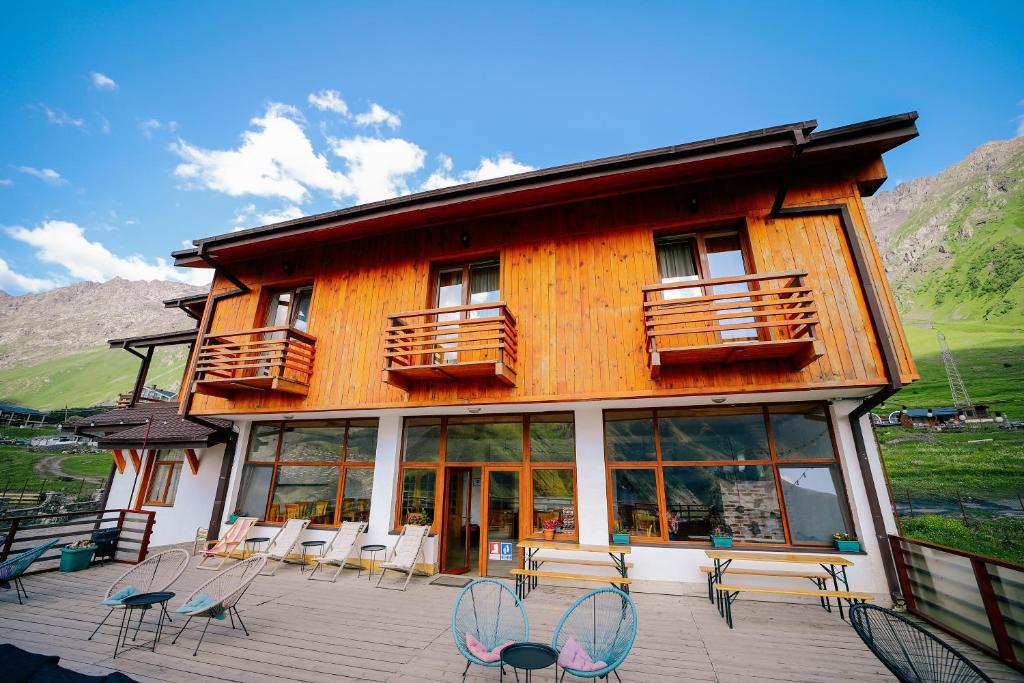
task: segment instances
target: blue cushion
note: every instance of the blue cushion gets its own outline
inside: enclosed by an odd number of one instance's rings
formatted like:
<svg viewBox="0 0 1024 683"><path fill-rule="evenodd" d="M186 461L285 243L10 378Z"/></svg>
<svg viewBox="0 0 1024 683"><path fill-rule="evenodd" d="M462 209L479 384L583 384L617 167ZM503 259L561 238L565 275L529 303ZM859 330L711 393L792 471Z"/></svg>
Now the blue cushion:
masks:
<svg viewBox="0 0 1024 683"><path fill-rule="evenodd" d="M138 591L134 586L128 585L121 589L102 601L102 604L109 606L118 606L122 604L123 600L138 593Z"/></svg>
<svg viewBox="0 0 1024 683"><path fill-rule="evenodd" d="M176 613L189 613L198 611L216 605L219 601L204 594L200 593L187 602L176 609ZM215 615L216 618L222 620L225 618L222 610L219 614Z"/></svg>

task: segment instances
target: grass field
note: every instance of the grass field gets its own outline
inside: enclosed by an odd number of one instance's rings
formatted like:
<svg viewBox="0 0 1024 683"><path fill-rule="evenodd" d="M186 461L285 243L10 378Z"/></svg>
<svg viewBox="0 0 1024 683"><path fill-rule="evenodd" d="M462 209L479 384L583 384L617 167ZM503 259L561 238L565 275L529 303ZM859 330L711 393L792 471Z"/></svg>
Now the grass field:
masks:
<svg viewBox="0 0 1024 683"><path fill-rule="evenodd" d="M971 519L967 527L960 518L926 515L902 520L903 529L906 536L991 557L1024 564L1024 518L1001 518L981 517Z"/></svg>
<svg viewBox="0 0 1024 683"><path fill-rule="evenodd" d="M87 494L99 487L99 480L104 480L109 475L112 459L108 452L73 454L63 456L59 463L59 473L37 471L36 465L42 458L61 456L59 452L35 452L24 446L0 445L0 493L6 490L12 492L45 490ZM5 428L0 428L0 437L11 438L27 438L54 434L53 428ZM82 477L92 478L83 484Z"/></svg>

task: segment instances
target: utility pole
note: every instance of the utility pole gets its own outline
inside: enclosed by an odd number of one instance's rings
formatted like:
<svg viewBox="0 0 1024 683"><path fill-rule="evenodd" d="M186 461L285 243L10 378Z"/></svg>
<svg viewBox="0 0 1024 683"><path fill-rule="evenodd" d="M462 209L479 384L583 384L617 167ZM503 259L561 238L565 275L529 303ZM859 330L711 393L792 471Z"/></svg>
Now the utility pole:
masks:
<svg viewBox="0 0 1024 683"><path fill-rule="evenodd" d="M965 385L959 372L958 367L944 335L941 331L937 331L937 337L954 407L962 411L966 418L976 418L976 412Z"/></svg>

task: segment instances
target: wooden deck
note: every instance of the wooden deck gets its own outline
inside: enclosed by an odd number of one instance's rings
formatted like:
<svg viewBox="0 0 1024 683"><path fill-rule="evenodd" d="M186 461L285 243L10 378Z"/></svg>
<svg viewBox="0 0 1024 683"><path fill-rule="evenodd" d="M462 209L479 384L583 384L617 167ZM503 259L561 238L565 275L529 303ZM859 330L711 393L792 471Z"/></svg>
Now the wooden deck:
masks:
<svg viewBox="0 0 1024 683"><path fill-rule="evenodd" d="M60 655L62 665L89 674L102 674L117 669L140 681L189 681L196 679L265 683L276 681L382 681L408 683L416 681L460 681L464 662L455 649L449 630L451 608L458 589L428 584L431 579L415 577L406 593L376 589L368 580L347 569L335 584L304 580L296 566L286 565L273 577L259 577L238 606L252 637L230 629L230 622L213 622L197 658L191 655L198 636L195 625L172 646L171 641L183 619L176 618L155 652L135 650L111 659L118 623L106 625L92 642L86 638L107 610L99 604L100 594L126 565L110 565L72 574L44 573L24 579L31 600L19 607L12 590L0 593L0 640L37 652ZM846 623L813 605L741 600L736 604L736 628L731 632L705 597L634 593L640 616L640 636L620 672L624 683L644 681L894 681ZM541 585L526 601L533 641L549 642L560 615L585 589ZM976 652L970 654L997 681L1024 680L1023 676ZM212 573L189 569L173 589L180 596L170 602L172 608ZM498 681L498 670L471 667L469 681Z"/></svg>

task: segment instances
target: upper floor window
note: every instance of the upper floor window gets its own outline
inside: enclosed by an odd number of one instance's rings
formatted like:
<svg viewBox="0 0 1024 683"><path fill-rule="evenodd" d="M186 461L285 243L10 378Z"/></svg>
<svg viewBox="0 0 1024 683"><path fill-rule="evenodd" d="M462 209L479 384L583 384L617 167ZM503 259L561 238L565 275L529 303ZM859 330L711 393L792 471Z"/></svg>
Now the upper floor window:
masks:
<svg viewBox="0 0 1024 683"><path fill-rule="evenodd" d="M310 305L312 293L312 286L302 286L271 291L267 303L267 310L264 323L266 327L279 327L286 326L293 327L301 331L307 331Z"/></svg>
<svg viewBox="0 0 1024 683"><path fill-rule="evenodd" d="M492 259L448 267L439 268L436 272L435 298L434 305L439 308L443 308L497 302L500 298L499 277L500 271L498 259ZM469 317L483 317L494 314L486 309L481 311L471 311Z"/></svg>

